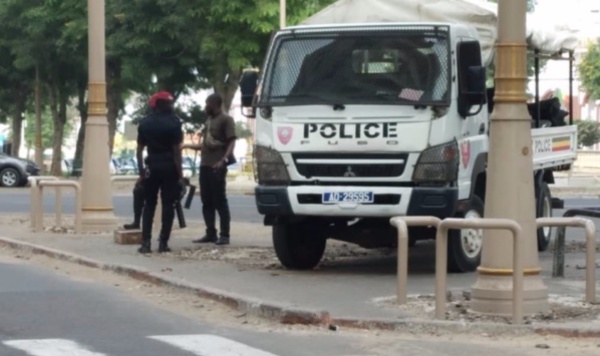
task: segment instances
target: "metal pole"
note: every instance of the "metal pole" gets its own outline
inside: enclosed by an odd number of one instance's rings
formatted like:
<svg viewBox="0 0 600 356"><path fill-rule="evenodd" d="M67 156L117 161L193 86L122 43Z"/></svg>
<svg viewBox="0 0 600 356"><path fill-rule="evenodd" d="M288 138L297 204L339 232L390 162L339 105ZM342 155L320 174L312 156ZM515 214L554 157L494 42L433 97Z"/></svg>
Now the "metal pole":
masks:
<svg viewBox="0 0 600 356"><path fill-rule="evenodd" d="M397 275L397 304L406 304L407 300L408 259L408 226L417 226L437 228L441 221L439 218L431 216L417 216L413 217L395 217L390 220L391 225L397 228L398 232Z"/></svg>
<svg viewBox="0 0 600 356"><path fill-rule="evenodd" d="M55 224L57 228L61 228L62 226L62 191L61 187L56 187L55 190Z"/></svg>
<svg viewBox="0 0 600 356"><path fill-rule="evenodd" d="M507 230L511 232L513 241L512 248L513 259L511 275L512 279L511 294L513 323L518 324L522 323L523 315L523 282L524 274L522 249L523 245L521 232L521 228L517 222L505 219L446 219L439 224L436 240L436 285L435 289L436 309L436 319L445 319L446 304L447 276L447 247L448 231L451 229L459 229L472 228L496 230ZM506 235L493 235L496 237L506 237Z"/></svg>
<svg viewBox="0 0 600 356"><path fill-rule="evenodd" d="M89 62L88 113L88 118L85 125L86 138L84 147L82 181L82 226L85 231L111 230L116 227L116 219L113 209L110 173L108 168L110 156L108 128L106 104L105 53L105 0L88 0Z"/></svg>
<svg viewBox="0 0 600 356"><path fill-rule="evenodd" d="M553 261L552 278L564 278L564 269L565 249L565 245L566 227L559 227L557 230L556 240L554 246Z"/></svg>
<svg viewBox="0 0 600 356"><path fill-rule="evenodd" d="M536 220L538 228L549 226L561 227L564 239L564 232L566 227L579 227L585 229L586 237L586 301L590 303L596 303L596 265L595 261L596 247L596 242L595 237L596 229L594 224L590 219L574 218L540 218ZM563 263L564 261L564 241L562 245L563 251Z"/></svg>
<svg viewBox="0 0 600 356"><path fill-rule="evenodd" d="M534 181L532 152L531 117L527 109L526 85L527 81L526 8L526 0L498 1L498 42L496 46L496 85L494 111L490 118L490 131L485 208L485 218L507 219L516 221L522 230L523 246L523 258L527 289L524 293L524 311L527 315L549 310L548 291L541 278L536 234ZM511 278L514 258L512 248L504 241L510 236L507 231L490 230L484 232L481 265L478 269L478 278L472 290L472 302L473 310L482 314L497 315L510 315L512 308L512 283Z"/></svg>
<svg viewBox="0 0 600 356"><path fill-rule="evenodd" d="M541 113L540 110L540 90L539 86L540 82L539 63L539 51L535 50L534 54L535 70L535 98L536 114L536 118L535 116L536 123L535 127L540 128Z"/></svg>
<svg viewBox="0 0 600 356"><path fill-rule="evenodd" d="M574 108L573 99L573 86L574 76L573 69L574 59L574 55L573 51L570 51L569 54L569 125L573 125L573 106Z"/></svg>
<svg viewBox="0 0 600 356"><path fill-rule="evenodd" d="M280 0L280 29L284 29L286 26L286 17L287 19L286 10L286 0Z"/></svg>

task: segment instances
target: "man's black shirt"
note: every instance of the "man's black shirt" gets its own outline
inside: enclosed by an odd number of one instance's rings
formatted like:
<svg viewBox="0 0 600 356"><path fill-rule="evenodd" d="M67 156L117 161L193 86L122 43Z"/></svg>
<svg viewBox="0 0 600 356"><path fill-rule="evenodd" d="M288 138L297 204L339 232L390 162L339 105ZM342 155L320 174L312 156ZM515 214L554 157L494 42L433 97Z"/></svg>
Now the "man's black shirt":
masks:
<svg viewBox="0 0 600 356"><path fill-rule="evenodd" d="M180 144L183 140L182 123L180 118L171 113L152 113L141 121L138 127L138 137L137 141L139 145L147 146L148 155L150 162L156 157L172 155L173 151L173 146Z"/></svg>

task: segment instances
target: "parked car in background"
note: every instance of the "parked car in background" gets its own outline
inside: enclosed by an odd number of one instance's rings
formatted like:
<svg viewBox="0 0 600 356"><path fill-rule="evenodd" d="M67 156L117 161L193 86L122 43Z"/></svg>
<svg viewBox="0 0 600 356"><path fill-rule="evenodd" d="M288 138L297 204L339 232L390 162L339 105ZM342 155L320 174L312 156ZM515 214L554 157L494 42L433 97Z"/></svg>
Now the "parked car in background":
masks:
<svg viewBox="0 0 600 356"><path fill-rule="evenodd" d="M120 158L118 159L120 166L120 173L124 175L136 175L138 171L137 164L137 160L134 158Z"/></svg>
<svg viewBox="0 0 600 356"><path fill-rule="evenodd" d="M40 169L34 162L0 153L0 185L4 187L18 187L27 185L29 177L39 175Z"/></svg>

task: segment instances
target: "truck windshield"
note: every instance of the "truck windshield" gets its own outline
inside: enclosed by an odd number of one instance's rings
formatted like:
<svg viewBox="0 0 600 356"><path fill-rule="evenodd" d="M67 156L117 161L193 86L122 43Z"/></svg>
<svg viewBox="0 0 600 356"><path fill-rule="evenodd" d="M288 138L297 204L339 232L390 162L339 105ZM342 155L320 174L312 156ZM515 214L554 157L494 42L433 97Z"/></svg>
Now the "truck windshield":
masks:
<svg viewBox="0 0 600 356"><path fill-rule="evenodd" d="M403 27L392 29L353 31L310 31L279 36L275 42L265 73L260 100L262 105L277 106L323 104L358 104L433 105L447 104L449 100L450 76L449 36L448 27Z"/></svg>

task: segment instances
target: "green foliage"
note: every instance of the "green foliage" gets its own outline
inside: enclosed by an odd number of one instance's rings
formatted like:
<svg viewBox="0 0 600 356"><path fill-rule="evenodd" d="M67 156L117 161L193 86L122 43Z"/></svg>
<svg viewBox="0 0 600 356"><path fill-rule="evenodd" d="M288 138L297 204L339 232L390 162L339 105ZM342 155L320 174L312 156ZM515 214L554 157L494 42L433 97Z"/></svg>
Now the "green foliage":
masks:
<svg viewBox="0 0 600 356"><path fill-rule="evenodd" d="M586 121L582 120L577 123L577 128L578 142L580 147L590 147L600 142L600 123L593 121Z"/></svg>
<svg viewBox="0 0 600 356"><path fill-rule="evenodd" d="M49 110L42 113L42 147L44 150L52 148L54 143L54 124ZM25 145L28 149L34 148L35 142L35 115L28 113L25 117L26 127L24 131ZM70 135L73 131L73 126L71 122L68 122L65 127L64 131L66 136Z"/></svg>
<svg viewBox="0 0 600 356"><path fill-rule="evenodd" d="M579 72L582 84L584 88L593 100L600 100L600 38L594 42L589 44L588 51L584 56L579 66Z"/></svg>
<svg viewBox="0 0 600 356"><path fill-rule="evenodd" d="M253 135L252 131L249 129L247 125L241 122L236 122L235 133L236 131L236 137L239 139L247 139L252 137Z"/></svg>

